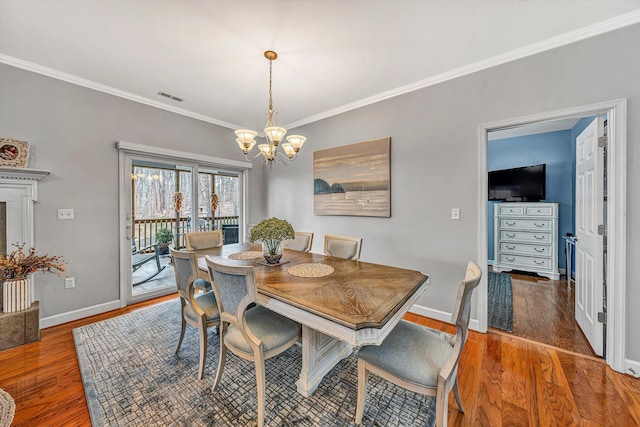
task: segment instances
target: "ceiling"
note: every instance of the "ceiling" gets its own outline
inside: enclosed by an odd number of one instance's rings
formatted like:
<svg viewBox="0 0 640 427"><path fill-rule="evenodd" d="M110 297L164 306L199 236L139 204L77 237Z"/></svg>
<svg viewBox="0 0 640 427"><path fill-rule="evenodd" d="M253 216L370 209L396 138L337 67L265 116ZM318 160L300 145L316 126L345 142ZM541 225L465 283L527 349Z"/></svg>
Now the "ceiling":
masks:
<svg viewBox="0 0 640 427"><path fill-rule="evenodd" d="M37 72L234 129L241 128L263 129L268 98L268 62L263 56L264 50L274 49L280 56L273 64L273 97L277 124L291 128L462 75L622 27L640 22L640 0L498 0L299 0L293 1L247 0L0 0L0 62ZM158 95L159 90L185 100L181 103Z"/></svg>

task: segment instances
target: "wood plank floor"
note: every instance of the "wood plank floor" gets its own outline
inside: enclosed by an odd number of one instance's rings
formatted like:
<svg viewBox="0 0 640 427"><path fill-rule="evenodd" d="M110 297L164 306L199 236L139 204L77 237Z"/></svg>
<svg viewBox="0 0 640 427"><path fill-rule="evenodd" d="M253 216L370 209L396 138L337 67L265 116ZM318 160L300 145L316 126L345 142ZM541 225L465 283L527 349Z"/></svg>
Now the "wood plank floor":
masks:
<svg viewBox="0 0 640 427"><path fill-rule="evenodd" d="M513 335L567 350L591 356L596 356L575 320L575 303L574 284L569 292L566 280L552 280L535 275L513 273L508 273L512 278L514 327Z"/></svg>
<svg viewBox="0 0 640 427"><path fill-rule="evenodd" d="M466 413L458 413L454 398L450 398L449 418L451 426L640 426L640 379L613 372L599 359L563 351L504 334L493 333L483 334L472 332L462 355L459 371L461 393ZM90 420L79 370L71 330L77 327L129 312L144 306L174 298L176 294L141 303L107 313L43 330L41 341L16 348L0 352L0 387L13 396L17 407L13 427L32 426L90 426ZM409 313L408 320L452 333L454 326Z"/></svg>

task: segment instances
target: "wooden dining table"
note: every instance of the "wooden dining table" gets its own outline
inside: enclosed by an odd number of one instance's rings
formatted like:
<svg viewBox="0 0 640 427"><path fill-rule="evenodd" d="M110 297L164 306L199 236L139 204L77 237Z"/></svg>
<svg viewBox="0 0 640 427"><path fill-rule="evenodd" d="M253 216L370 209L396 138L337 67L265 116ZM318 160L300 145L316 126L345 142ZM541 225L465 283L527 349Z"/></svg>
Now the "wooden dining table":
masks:
<svg viewBox="0 0 640 427"><path fill-rule="evenodd" d="M429 283L429 277L419 271L290 250L286 250L280 263L274 266L263 266L264 258L244 259L231 259L244 255L253 255L262 250L261 245L250 243L238 243L198 252L199 277L210 281L205 256L218 263L242 266L254 266L258 295L258 303L282 315L299 322L302 326L302 369L296 385L299 393L307 397L316 390L323 377L341 360L349 355L355 346L380 344L421 295ZM330 274L320 277L305 277L295 276L288 271L292 266L307 267L322 264L322 269L333 270Z"/></svg>

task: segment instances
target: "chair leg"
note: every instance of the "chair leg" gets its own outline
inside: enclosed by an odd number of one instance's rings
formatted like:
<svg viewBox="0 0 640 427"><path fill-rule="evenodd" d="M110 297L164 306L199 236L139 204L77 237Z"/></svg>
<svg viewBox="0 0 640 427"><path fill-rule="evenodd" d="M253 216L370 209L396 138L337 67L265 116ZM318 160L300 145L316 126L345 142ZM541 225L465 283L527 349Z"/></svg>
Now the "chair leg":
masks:
<svg viewBox="0 0 640 427"><path fill-rule="evenodd" d="M212 391L215 391L220 381L223 371L224 365L225 365L227 349L223 342L223 338L221 334L220 339L220 349L219 360L215 379L212 387Z"/></svg>
<svg viewBox="0 0 640 427"><path fill-rule="evenodd" d="M465 412L462 403L461 398L459 392L458 383L458 379L456 375L455 381L453 386L453 390L455 398L456 401L459 409L459 412L463 413Z"/></svg>
<svg viewBox="0 0 640 427"><path fill-rule="evenodd" d="M358 360L358 382L357 403L356 412L355 423L359 425L362 421L364 402L368 379L368 372L366 368L366 363L362 360Z"/></svg>
<svg viewBox="0 0 640 427"><path fill-rule="evenodd" d="M437 389L436 400L436 427L446 427L448 422L448 393L444 384L439 384Z"/></svg>
<svg viewBox="0 0 640 427"><path fill-rule="evenodd" d="M181 298L181 330L179 339L176 350L176 354L177 354L180 348L183 341L184 336L186 327L186 321L184 315L184 302Z"/></svg>
<svg viewBox="0 0 640 427"><path fill-rule="evenodd" d="M257 427L263 427L264 423L265 390L265 365L263 353L259 352L255 359L257 394Z"/></svg>
<svg viewBox="0 0 640 427"><path fill-rule="evenodd" d="M201 318L199 324L200 346L200 359L198 379L202 380L203 378L206 359L207 350L208 342L206 321Z"/></svg>

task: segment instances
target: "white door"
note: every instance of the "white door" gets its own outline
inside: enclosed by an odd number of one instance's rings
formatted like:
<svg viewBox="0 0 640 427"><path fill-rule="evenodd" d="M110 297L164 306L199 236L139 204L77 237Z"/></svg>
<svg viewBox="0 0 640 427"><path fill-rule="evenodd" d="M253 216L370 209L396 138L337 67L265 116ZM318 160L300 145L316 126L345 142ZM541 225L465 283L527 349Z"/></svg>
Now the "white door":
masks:
<svg viewBox="0 0 640 427"><path fill-rule="evenodd" d="M576 141L576 233L577 241L576 245L575 290L575 314L577 322L596 354L602 357L603 353L603 324L598 321L598 313L603 310L603 237L598 234L598 226L603 224L603 188L604 156L603 149L598 147L598 138L603 135L604 121L603 117L598 117L579 135Z"/></svg>

